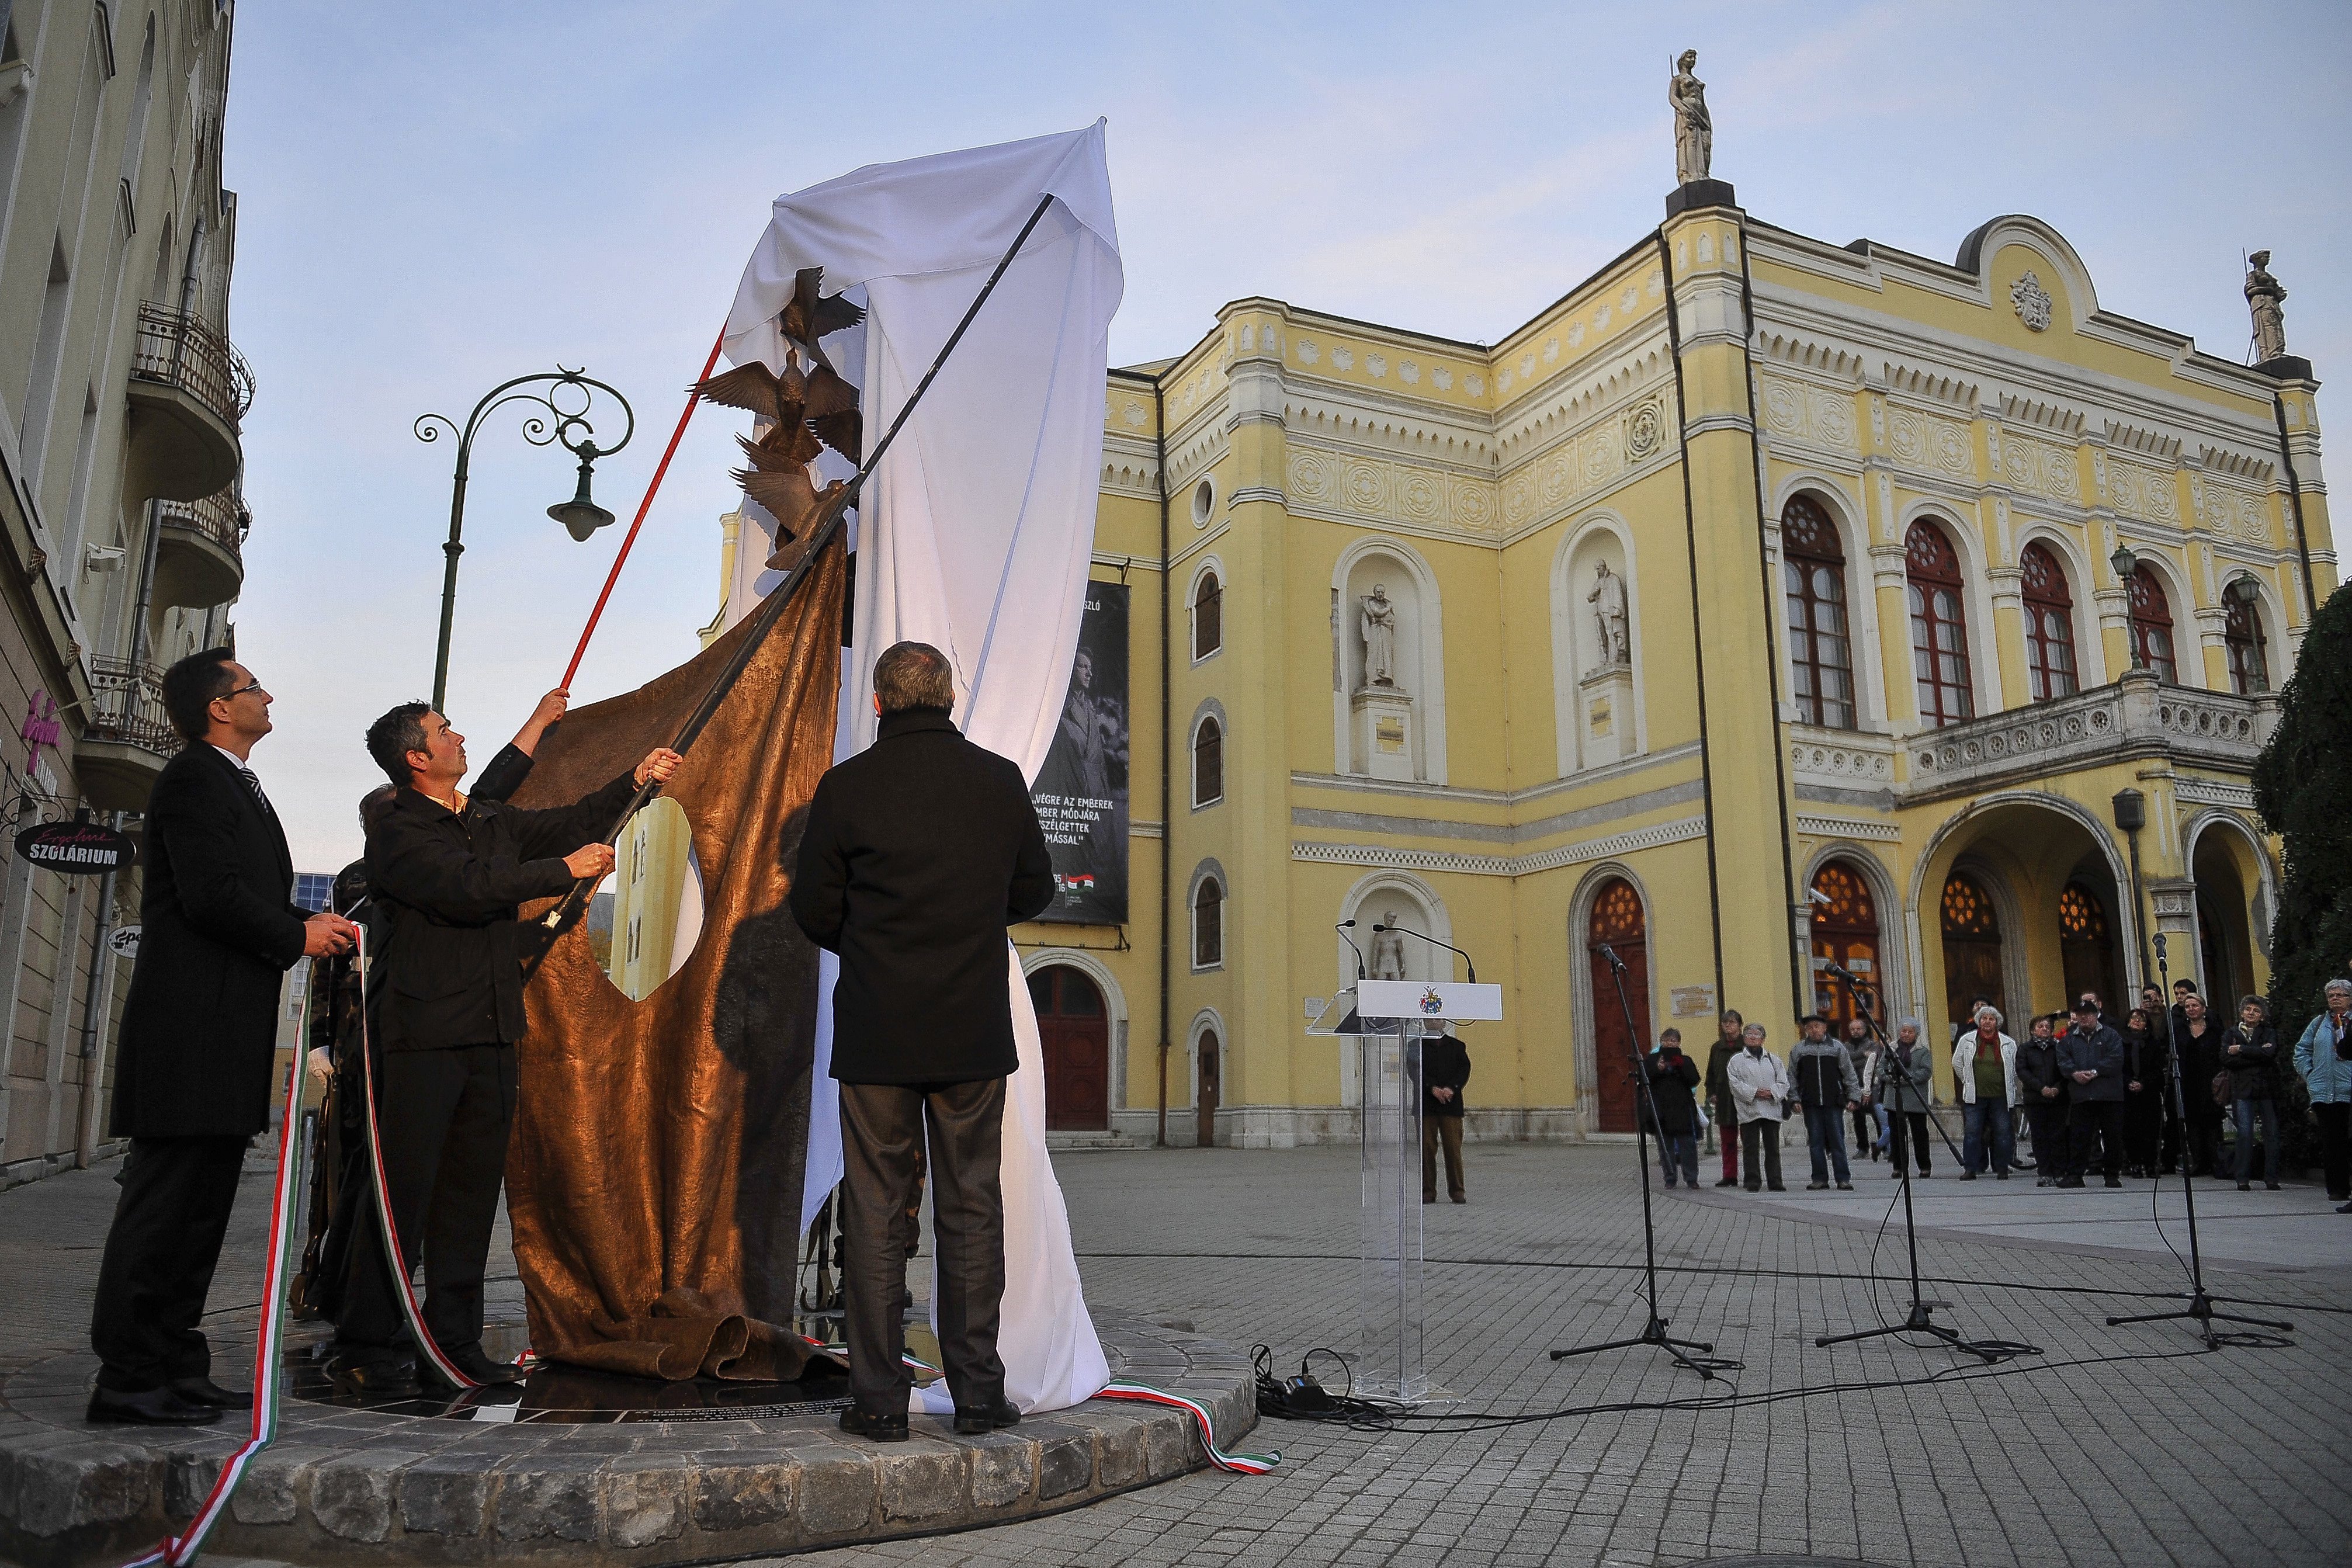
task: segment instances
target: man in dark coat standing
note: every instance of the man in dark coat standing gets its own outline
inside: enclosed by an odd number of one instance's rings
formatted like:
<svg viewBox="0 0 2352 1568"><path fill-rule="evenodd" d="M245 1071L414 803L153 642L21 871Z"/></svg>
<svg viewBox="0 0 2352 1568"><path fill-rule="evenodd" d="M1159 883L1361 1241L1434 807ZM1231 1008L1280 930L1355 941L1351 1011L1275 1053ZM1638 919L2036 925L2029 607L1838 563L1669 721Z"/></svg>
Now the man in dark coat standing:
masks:
<svg viewBox="0 0 2352 1568"><path fill-rule="evenodd" d="M1647 1088L1639 1113L1658 1137L1660 1159L1665 1186L1675 1188L1679 1175L1695 1190L1698 1185L1697 1147L1698 1112L1695 1091L1702 1079L1697 1064L1683 1051L1680 1030L1670 1027L1662 1033L1658 1046L1643 1061Z"/></svg>
<svg viewBox="0 0 2352 1568"><path fill-rule="evenodd" d="M638 787L674 773L678 753L657 748L635 768L570 807L527 811L458 790L468 766L462 735L424 703L406 703L385 713L367 731L369 753L397 787L369 822L365 867L380 946L367 981L385 1188L407 1271L422 1255L427 1284L422 1322L448 1365L477 1384L519 1379L514 1364L492 1360L481 1347L484 1273L516 1101L515 1043L525 1028L519 903L564 894L576 880L603 877L615 863L606 835ZM417 1374L394 1348L404 1319L373 1220L354 1237L338 1323L336 1376L359 1393L410 1392Z"/></svg>
<svg viewBox="0 0 2352 1568"><path fill-rule="evenodd" d="M888 647L875 665L876 743L824 774L809 807L789 904L813 942L839 955L831 1075L838 1081L844 1157L845 1282L852 1404L840 1418L843 1429L885 1442L908 1437L910 1378L902 1362L904 1274L920 1150L927 1136L940 1278L939 1339L958 1433L977 1434L1016 1423L995 1342L1005 1273L1000 1156L1006 1079L1016 1068L1006 928L1044 911L1055 895L1050 858L1024 777L1015 763L966 741L952 723L952 667L937 648L910 641Z"/></svg>
<svg viewBox="0 0 2352 1568"><path fill-rule="evenodd" d="M1448 1023L1442 1033L1422 1041L1422 1068L1424 1089L1423 1110L1423 1203L1435 1203L1437 1156L1442 1147L1450 1200L1456 1205L1467 1203L1463 1158L1465 1115L1463 1095L1472 1070L1465 1047Z"/></svg>
<svg viewBox="0 0 2352 1568"><path fill-rule="evenodd" d="M2121 1187L2121 1130L2128 1068L2126 1054L2120 1036L2102 1021L2095 997L2085 994L2074 1006L2071 1026L2058 1044L2059 1065L2068 1082L2072 1163L2061 1187L2081 1188L2089 1167L2093 1138L2099 1142L2105 1187Z"/></svg>
<svg viewBox="0 0 2352 1568"><path fill-rule="evenodd" d="M310 915L292 903L293 868L282 829L247 758L270 729L270 696L226 647L183 658L163 675L161 692L173 726L188 743L158 777L147 806L142 943L121 1028L111 1125L131 1141L92 1309L91 1344L102 1362L87 1415L93 1422L202 1426L250 1403L250 1394L222 1389L209 1379L209 1347L199 1327L249 1140L268 1126L277 1007L283 973L303 956L329 956L350 947L352 924L335 913Z"/></svg>

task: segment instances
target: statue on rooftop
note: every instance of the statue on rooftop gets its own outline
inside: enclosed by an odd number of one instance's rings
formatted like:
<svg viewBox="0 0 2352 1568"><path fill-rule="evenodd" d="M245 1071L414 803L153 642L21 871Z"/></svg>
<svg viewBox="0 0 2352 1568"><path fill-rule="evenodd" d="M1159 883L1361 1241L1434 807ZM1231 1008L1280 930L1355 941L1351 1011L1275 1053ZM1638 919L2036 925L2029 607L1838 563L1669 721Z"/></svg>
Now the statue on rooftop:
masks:
<svg viewBox="0 0 2352 1568"><path fill-rule="evenodd" d="M1704 83L1694 75L1697 51L1689 48L1681 55L1669 87L1669 99L1675 114L1676 174L1678 185L1709 179L1713 124L1704 99Z"/></svg>
<svg viewBox="0 0 2352 1568"><path fill-rule="evenodd" d="M2287 351L2284 324L2283 301L2288 293L2266 268L2272 253L2268 249L2252 252L2243 290L2250 306L2257 364L2284 356Z"/></svg>

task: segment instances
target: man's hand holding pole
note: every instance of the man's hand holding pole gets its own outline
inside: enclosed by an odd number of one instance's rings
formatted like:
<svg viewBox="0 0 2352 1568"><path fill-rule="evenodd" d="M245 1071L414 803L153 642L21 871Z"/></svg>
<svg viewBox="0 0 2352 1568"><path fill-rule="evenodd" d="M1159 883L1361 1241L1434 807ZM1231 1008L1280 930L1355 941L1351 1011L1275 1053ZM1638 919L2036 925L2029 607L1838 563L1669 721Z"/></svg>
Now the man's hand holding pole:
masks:
<svg viewBox="0 0 2352 1568"><path fill-rule="evenodd" d="M331 911L322 911L308 918L304 923L304 955L310 957L336 956L350 951L354 943L356 928L350 920Z"/></svg>

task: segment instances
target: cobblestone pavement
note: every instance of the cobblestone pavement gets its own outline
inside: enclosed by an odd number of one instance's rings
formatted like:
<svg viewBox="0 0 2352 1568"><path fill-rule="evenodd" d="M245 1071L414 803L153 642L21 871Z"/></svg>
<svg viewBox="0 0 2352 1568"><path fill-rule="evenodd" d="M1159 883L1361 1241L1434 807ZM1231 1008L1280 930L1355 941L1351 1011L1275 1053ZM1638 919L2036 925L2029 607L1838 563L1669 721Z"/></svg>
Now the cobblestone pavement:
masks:
<svg viewBox="0 0 2352 1568"><path fill-rule="evenodd" d="M2297 1564L2352 1563L2352 1217L2333 1215L2309 1184L2273 1194L2200 1188L2212 1289L2251 1311L2294 1320L2292 1348L2231 1347L2209 1354L2181 1324L2107 1329L2105 1315L2173 1305L2186 1277L2150 1222L2149 1187L2048 1193L2025 1181L1958 1184L1946 1173L1918 1189L1921 1264L1944 1321L1971 1336L2032 1342L2048 1352L1989 1368L1946 1348L1886 1341L1819 1351L1811 1337L1901 1316L1902 1232L1879 1229L1898 1189L1865 1163L1853 1194L1661 1194L1658 1213L1664 1306L1675 1327L1744 1361L1736 1406L1656 1408L1706 1398L1699 1380L1645 1350L1550 1363L1547 1349L1634 1333L1642 1326L1640 1201L1623 1146L1472 1145L1470 1205L1427 1208L1429 1373L1470 1410L1519 1413L1638 1405L1471 1432L1376 1435L1269 1420L1249 1442L1287 1456L1265 1479L1201 1473L1040 1521L794 1560L814 1565L1216 1563L1678 1564L1747 1554L1802 1553L1891 1564ZM1307 1349L1352 1341L1358 1169L1352 1152L1207 1150L1057 1155L1091 1301L1190 1322L1235 1345L1267 1342L1286 1373ZM78 1341L112 1187L103 1173L76 1173L0 1194L0 1264L13 1303L0 1331L0 1366ZM248 1312L256 1268L239 1261L215 1284L215 1310ZM249 1258L262 1187L250 1177L237 1228Z"/></svg>

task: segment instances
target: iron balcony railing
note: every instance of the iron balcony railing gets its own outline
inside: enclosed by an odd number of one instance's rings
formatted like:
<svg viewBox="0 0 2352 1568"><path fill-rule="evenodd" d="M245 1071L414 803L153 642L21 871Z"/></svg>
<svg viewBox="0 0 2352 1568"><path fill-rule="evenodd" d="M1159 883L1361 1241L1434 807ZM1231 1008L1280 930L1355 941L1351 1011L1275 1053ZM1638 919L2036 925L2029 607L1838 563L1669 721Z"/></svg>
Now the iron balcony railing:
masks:
<svg viewBox="0 0 2352 1568"><path fill-rule="evenodd" d="M158 503L164 522L195 531L241 560L241 542L248 517L238 486L231 485L213 495L191 501L164 500Z"/></svg>
<svg viewBox="0 0 2352 1568"><path fill-rule="evenodd" d="M226 337L195 315L150 302L142 302L139 310L139 331L132 372L135 377L178 388L192 396L232 426L238 426L250 406L256 387L250 367Z"/></svg>
<svg viewBox="0 0 2352 1568"><path fill-rule="evenodd" d="M168 720L160 689L160 671L155 666L106 658L93 658L91 665L92 700L89 720L82 737L89 741L124 742L163 758L177 754L183 743Z"/></svg>

